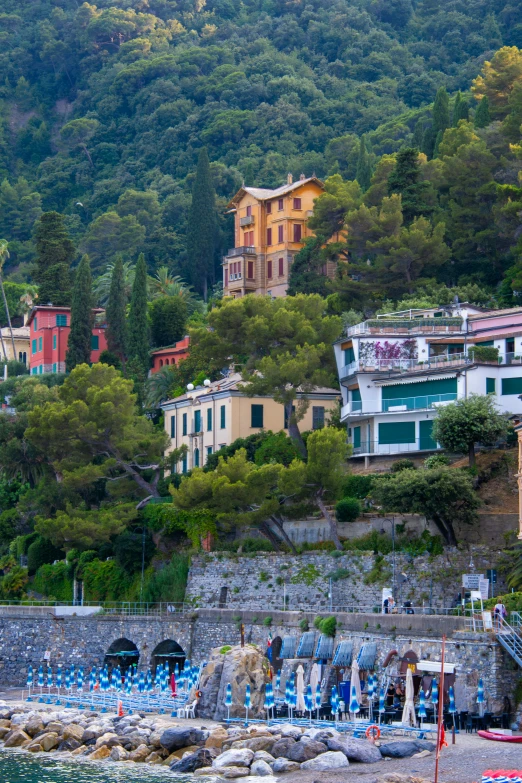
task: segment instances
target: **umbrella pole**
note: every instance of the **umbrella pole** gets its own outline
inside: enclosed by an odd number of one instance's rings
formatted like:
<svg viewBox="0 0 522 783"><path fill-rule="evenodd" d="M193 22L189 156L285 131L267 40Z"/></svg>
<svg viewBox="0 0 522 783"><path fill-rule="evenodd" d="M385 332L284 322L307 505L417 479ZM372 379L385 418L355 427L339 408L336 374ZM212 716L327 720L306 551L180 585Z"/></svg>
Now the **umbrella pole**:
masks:
<svg viewBox="0 0 522 783"><path fill-rule="evenodd" d="M445 648L446 636L442 635L441 671L439 695L437 733L437 743L435 768L434 783L438 783L439 761L440 757L442 733L443 708L444 696L444 670Z"/></svg>

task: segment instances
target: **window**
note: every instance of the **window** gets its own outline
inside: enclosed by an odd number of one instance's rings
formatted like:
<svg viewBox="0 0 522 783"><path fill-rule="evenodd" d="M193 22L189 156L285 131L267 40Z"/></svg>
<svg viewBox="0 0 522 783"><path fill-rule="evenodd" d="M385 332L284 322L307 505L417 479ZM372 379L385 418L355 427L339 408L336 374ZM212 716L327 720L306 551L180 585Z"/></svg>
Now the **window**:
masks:
<svg viewBox="0 0 522 783"><path fill-rule="evenodd" d="M293 201L293 209L296 210L301 210L301 198L294 198Z"/></svg>
<svg viewBox="0 0 522 783"><path fill-rule="evenodd" d="M254 278L254 264L252 261L248 261L247 264L247 278L251 280L252 279Z"/></svg>
<svg viewBox="0 0 522 783"><path fill-rule="evenodd" d="M350 347L344 350L344 361L346 367L355 361L355 356L353 347Z"/></svg>
<svg viewBox="0 0 522 783"><path fill-rule="evenodd" d="M38 340L34 339L32 341L32 352L33 354L37 352L37 341Z"/></svg>
<svg viewBox="0 0 522 783"><path fill-rule="evenodd" d="M25 365L27 362L27 353L25 352L23 352L23 358L22 360Z"/></svg>
<svg viewBox="0 0 522 783"><path fill-rule="evenodd" d="M278 242L281 243L284 241L284 227L283 225L279 225L278 228Z"/></svg>
<svg viewBox="0 0 522 783"><path fill-rule="evenodd" d="M187 435L187 413L184 413L182 417L182 434L183 436Z"/></svg>
<svg viewBox="0 0 522 783"><path fill-rule="evenodd" d="M402 422L398 423L380 423L378 427L379 438L379 444L400 444L415 443L415 422Z"/></svg>
<svg viewBox="0 0 522 783"><path fill-rule="evenodd" d="M194 467L199 467L200 461L200 453L199 448L195 448L194 451L194 457L193 461Z"/></svg>
<svg viewBox="0 0 522 783"><path fill-rule="evenodd" d="M55 363L53 363L52 368L52 372L55 373L57 372L57 364Z"/></svg>
<svg viewBox="0 0 522 783"><path fill-rule="evenodd" d="M267 263L267 275L268 279L272 279L272 262L270 259Z"/></svg>
<svg viewBox="0 0 522 783"><path fill-rule="evenodd" d="M173 440L176 436L176 416L172 415L170 422L170 435Z"/></svg>
<svg viewBox="0 0 522 783"><path fill-rule="evenodd" d="M53 335L53 350L56 350L57 346L57 334Z"/></svg>
<svg viewBox="0 0 522 783"><path fill-rule="evenodd" d="M353 428L353 447L356 448L360 448L361 446L361 427L359 426Z"/></svg>
<svg viewBox="0 0 522 783"><path fill-rule="evenodd" d="M246 207L246 215L247 217L251 217L252 213L252 209L251 205L250 205Z"/></svg>
<svg viewBox="0 0 522 783"><path fill-rule="evenodd" d="M486 378L486 394L495 394L496 392L496 379L494 378Z"/></svg>
<svg viewBox="0 0 522 783"><path fill-rule="evenodd" d="M97 335L92 335L91 338L91 351L95 351L99 350L99 336Z"/></svg>
<svg viewBox="0 0 522 783"><path fill-rule="evenodd" d="M64 314L60 314L56 315L56 326L67 326L67 316Z"/></svg>
<svg viewBox="0 0 522 783"><path fill-rule="evenodd" d="M264 406L261 404L251 404L251 428L263 428L263 412Z"/></svg>
<svg viewBox="0 0 522 783"><path fill-rule="evenodd" d="M211 446L207 446L206 449L207 457L209 457L213 452L213 447Z"/></svg>
<svg viewBox="0 0 522 783"><path fill-rule="evenodd" d="M39 337L38 340L38 350L41 351L42 349L42 337Z"/></svg>
<svg viewBox="0 0 522 783"><path fill-rule="evenodd" d="M226 426L226 406L221 404L220 409L220 428L225 430Z"/></svg>
<svg viewBox="0 0 522 783"><path fill-rule="evenodd" d="M35 317L33 322L34 326L34 332L36 332L38 327L37 326L37 317Z"/></svg>
<svg viewBox="0 0 522 783"><path fill-rule="evenodd" d="M187 456L185 455L182 460L182 473L187 473Z"/></svg>
<svg viewBox="0 0 522 783"><path fill-rule="evenodd" d="M294 224L293 228L294 242L299 242L301 241L302 233L302 228L301 224Z"/></svg>
<svg viewBox="0 0 522 783"><path fill-rule="evenodd" d="M37 367L33 367L31 371L33 375L36 375L38 370L38 368Z"/></svg>
<svg viewBox="0 0 522 783"><path fill-rule="evenodd" d="M267 230L267 245L271 245L272 243L272 230L273 229L269 228Z"/></svg>
<svg viewBox="0 0 522 783"><path fill-rule="evenodd" d="M278 273L280 277L284 275L284 260L283 258L279 258L278 261Z"/></svg>
<svg viewBox="0 0 522 783"><path fill-rule="evenodd" d="M254 231L250 231L248 235L249 239L248 244L250 246L254 246Z"/></svg>
<svg viewBox="0 0 522 783"><path fill-rule="evenodd" d="M312 406L312 421L313 419L312 428L314 430L324 428L325 422L325 410L323 406Z"/></svg>
<svg viewBox="0 0 522 783"><path fill-rule="evenodd" d="M224 286L227 287L228 287L228 268L225 268L224 273Z"/></svg>
<svg viewBox="0 0 522 783"><path fill-rule="evenodd" d="M501 381L501 395L517 395L522 394L522 377L516 377L512 378L503 378Z"/></svg>
<svg viewBox="0 0 522 783"><path fill-rule="evenodd" d="M201 410L196 410L194 416L194 432L198 433L202 431L201 424Z"/></svg>
<svg viewBox="0 0 522 783"><path fill-rule="evenodd" d="M284 199L280 198L282 199L278 199L278 210L281 211L284 209Z"/></svg>
<svg viewBox="0 0 522 783"><path fill-rule="evenodd" d="M40 365L38 369L39 369L39 374L43 374L43 365Z"/></svg>
<svg viewBox="0 0 522 783"><path fill-rule="evenodd" d="M284 429L288 429L289 423L286 406L284 408ZM295 407L296 406L292 405L292 415L295 414Z"/></svg>
<svg viewBox="0 0 522 783"><path fill-rule="evenodd" d="M271 203L270 201L266 203L266 212L267 214L271 214L272 210L272 201Z"/></svg>
<svg viewBox="0 0 522 783"><path fill-rule="evenodd" d="M212 409L208 407L207 412L207 431L211 433L213 425L212 418Z"/></svg>

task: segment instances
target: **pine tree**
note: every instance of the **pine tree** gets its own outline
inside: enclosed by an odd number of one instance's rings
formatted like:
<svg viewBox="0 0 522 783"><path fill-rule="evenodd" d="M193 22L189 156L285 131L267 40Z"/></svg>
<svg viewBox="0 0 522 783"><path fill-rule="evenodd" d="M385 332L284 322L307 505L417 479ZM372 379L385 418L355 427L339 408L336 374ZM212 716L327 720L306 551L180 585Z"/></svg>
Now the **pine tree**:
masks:
<svg viewBox="0 0 522 783"><path fill-rule="evenodd" d="M36 226L35 234L36 242L36 269L33 277L39 286L39 303L44 305L51 303L56 306L69 306L71 302L71 274L70 269L75 253L75 248L67 233L62 215L56 212L49 212L42 214Z"/></svg>
<svg viewBox="0 0 522 783"><path fill-rule="evenodd" d="M108 350L119 359L123 367L125 362L127 333L126 312L127 298L125 292L123 263L120 254L116 258L111 279L110 289L108 301L106 309L107 327L106 333L107 337Z"/></svg>
<svg viewBox="0 0 522 783"><path fill-rule="evenodd" d="M489 101L487 96L484 96L481 100L475 113L474 120L474 124L476 128L482 128L487 127L491 123L491 119L489 107Z"/></svg>
<svg viewBox="0 0 522 783"><path fill-rule="evenodd" d="M217 220L215 204L215 194L212 181L207 150L204 148L200 151L192 195L192 201L188 220L187 241L188 271L191 283L203 296L207 300L208 285L214 283L214 265L217 236Z"/></svg>
<svg viewBox="0 0 522 783"><path fill-rule="evenodd" d="M421 149L423 152L423 142L425 130L424 122L422 120L418 120L414 128L412 139L412 146Z"/></svg>
<svg viewBox="0 0 522 783"><path fill-rule="evenodd" d="M77 269L72 296L71 321L66 358L66 371L71 372L77 365L85 363L89 365L91 357L91 342L94 319L93 309L92 282L89 257L84 254Z"/></svg>
<svg viewBox="0 0 522 783"><path fill-rule="evenodd" d="M443 133L450 125L449 101L449 97L445 87L440 87L437 92L433 107L433 129L436 136L440 130Z"/></svg>
<svg viewBox="0 0 522 783"><path fill-rule="evenodd" d="M397 153L395 167L388 179L388 195L396 193L401 194L402 200L402 211L405 225L409 225L415 217L422 215L428 216L433 209L426 204L426 191L429 187L429 183L421 181L418 154L418 150L414 148L404 148Z"/></svg>
<svg viewBox="0 0 522 783"><path fill-rule="evenodd" d="M434 158L438 157L438 153L440 144L443 138L443 131L439 131L437 134L433 150L433 158Z"/></svg>
<svg viewBox="0 0 522 783"><path fill-rule="evenodd" d="M360 186L362 191L366 192L370 186L372 170L371 169L371 163L366 144L365 137L361 136L359 144L359 151L356 170L356 179Z"/></svg>
<svg viewBox="0 0 522 783"><path fill-rule="evenodd" d="M127 330L128 335L127 346L127 352L128 358L137 373L137 367L146 375L149 368L149 334L147 312L147 273L145 259L143 253L139 256L136 266L135 277L133 285Z"/></svg>
<svg viewBox="0 0 522 783"><path fill-rule="evenodd" d="M428 126L425 130L423 136L421 150L430 160L432 158L436 137L432 126Z"/></svg>
<svg viewBox="0 0 522 783"><path fill-rule="evenodd" d="M453 108L452 117L452 127L457 127L459 122L459 121L463 119L467 121L469 118L469 106L468 101L464 99L459 91L456 96Z"/></svg>

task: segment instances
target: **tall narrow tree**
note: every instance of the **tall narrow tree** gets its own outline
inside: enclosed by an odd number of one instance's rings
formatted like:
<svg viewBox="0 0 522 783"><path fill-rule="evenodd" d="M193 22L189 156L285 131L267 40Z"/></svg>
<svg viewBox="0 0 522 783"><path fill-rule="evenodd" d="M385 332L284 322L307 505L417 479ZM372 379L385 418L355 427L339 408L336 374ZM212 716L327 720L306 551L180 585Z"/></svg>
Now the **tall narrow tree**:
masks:
<svg viewBox="0 0 522 783"><path fill-rule="evenodd" d="M360 186L362 191L366 192L370 186L372 170L370 158L366 144L365 137L362 136L359 143L359 151L356 170L356 179Z"/></svg>
<svg viewBox="0 0 522 783"><path fill-rule="evenodd" d="M71 266L75 253L75 248L65 228L63 216L55 211L42 214L36 226L35 234L36 242L36 269L33 277L39 286L39 303L44 305L51 303L56 306L69 306L71 302Z"/></svg>
<svg viewBox="0 0 522 783"><path fill-rule="evenodd" d="M144 255L140 254L136 266L135 276L132 291L128 323L127 355L130 362L146 374L149 368L149 332L147 316L147 273Z"/></svg>
<svg viewBox="0 0 522 783"><path fill-rule="evenodd" d="M487 96L483 96L481 100L475 113L474 120L474 124L476 128L483 128L488 126L491 122L491 117L489 107L489 100Z"/></svg>
<svg viewBox="0 0 522 783"><path fill-rule="evenodd" d="M3 281L3 267L5 262L10 256L8 248L8 243L5 239L0 239L0 285L10 334L13 352L13 360L16 361L16 349L15 347L14 336L10 314ZM3 347L3 338L0 330L0 337ZM5 353L5 346L4 348L4 355Z"/></svg>
<svg viewBox="0 0 522 783"><path fill-rule="evenodd" d="M404 148L397 153L395 166L388 179L388 195L396 193L402 196L402 209L405 225L409 225L415 218L421 215L428 216L433 210L426 202L426 192L429 187L427 182L421 181L418 149L413 148Z"/></svg>
<svg viewBox="0 0 522 783"><path fill-rule="evenodd" d="M108 351L118 357L124 368L126 352L127 331L126 316L126 312L127 298L124 281L124 270L121 255L117 255L112 274L108 301L106 308L107 330L107 337Z"/></svg>
<svg viewBox="0 0 522 783"><path fill-rule="evenodd" d="M187 237L188 273L192 284L203 296L207 301L208 286L214 282L214 264L217 236L217 221L215 203L215 194L212 181L207 150L204 148L200 151L192 195L192 201L189 215Z"/></svg>
<svg viewBox="0 0 522 783"><path fill-rule="evenodd" d="M94 322L91 269L88 255L83 255L76 274L72 296L71 317L70 330L66 355L66 371L71 372L78 364L90 364L92 332Z"/></svg>
<svg viewBox="0 0 522 783"><path fill-rule="evenodd" d="M440 131L444 132L450 125L449 96L445 87L440 87L437 92L433 107L433 128L436 134Z"/></svg>

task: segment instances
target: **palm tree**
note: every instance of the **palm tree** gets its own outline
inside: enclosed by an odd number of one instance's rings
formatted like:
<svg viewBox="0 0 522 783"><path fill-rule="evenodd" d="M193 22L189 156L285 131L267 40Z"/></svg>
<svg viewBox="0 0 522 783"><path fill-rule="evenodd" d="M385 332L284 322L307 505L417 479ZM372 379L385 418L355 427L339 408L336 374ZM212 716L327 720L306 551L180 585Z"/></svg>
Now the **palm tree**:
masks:
<svg viewBox="0 0 522 783"><path fill-rule="evenodd" d="M112 276L115 263L109 263L105 272L95 280L94 287L94 293L96 300L100 306L105 306L108 302ZM123 262L123 270L125 293L128 301L130 298L135 272L135 266L130 262Z"/></svg>
<svg viewBox="0 0 522 783"><path fill-rule="evenodd" d="M174 389L173 388L176 382L175 370L176 366L166 366L155 373L147 380L145 400L147 407L153 408L158 406L170 397Z"/></svg>
<svg viewBox="0 0 522 783"><path fill-rule="evenodd" d="M199 299L193 290L192 286L188 285L180 276L174 275L169 271L167 266L161 266L157 271L154 277L148 277L150 297L153 299L165 296L177 296L183 299L187 306L187 312L190 315L197 310L201 310L203 306L203 302Z"/></svg>
<svg viewBox="0 0 522 783"><path fill-rule="evenodd" d="M8 242L4 239L0 239L0 285L2 293L8 324L10 330L13 352L13 360L16 361L16 351L12 326L3 280L3 266L5 262L10 256L8 249ZM7 354L6 352L2 334L0 328L0 336L4 355L7 362Z"/></svg>

